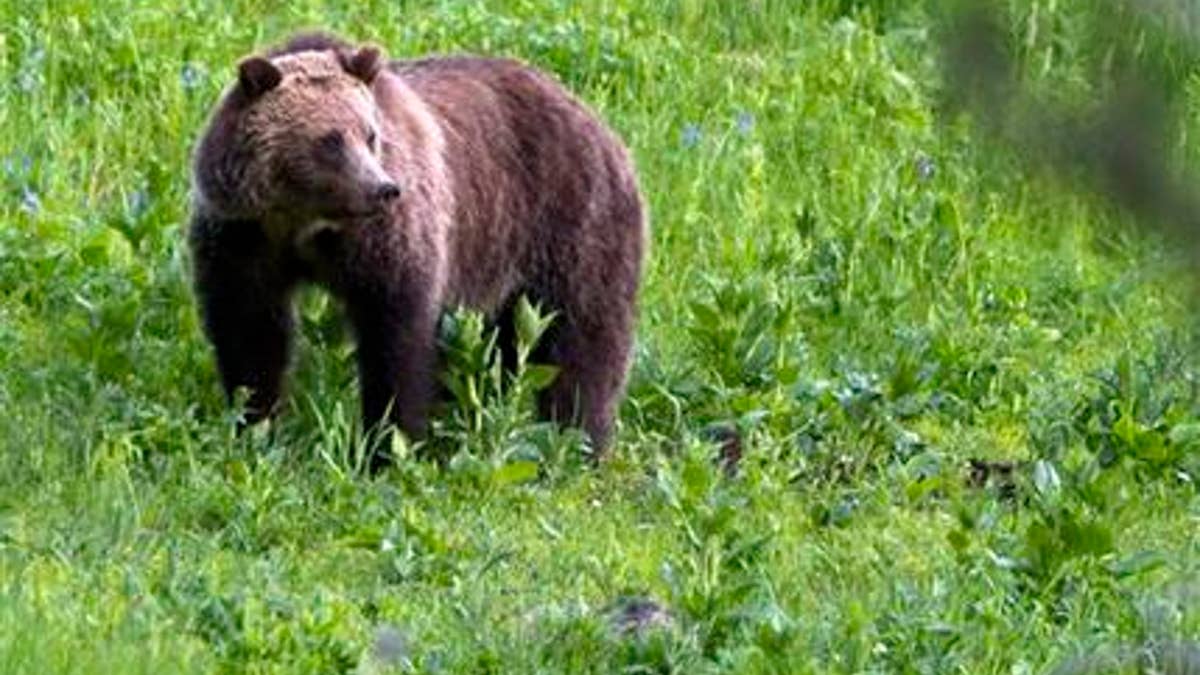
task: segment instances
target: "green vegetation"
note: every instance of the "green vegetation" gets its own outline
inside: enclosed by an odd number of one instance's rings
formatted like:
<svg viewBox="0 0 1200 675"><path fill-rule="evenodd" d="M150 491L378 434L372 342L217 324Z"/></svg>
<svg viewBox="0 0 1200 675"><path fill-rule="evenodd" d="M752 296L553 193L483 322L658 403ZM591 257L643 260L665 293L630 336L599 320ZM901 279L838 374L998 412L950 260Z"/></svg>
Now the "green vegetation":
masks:
<svg viewBox="0 0 1200 675"><path fill-rule="evenodd" d="M6 0L0 13L0 671L41 672L1033 672L1200 667L1200 418L1191 279L1166 244L1103 204L973 138L970 118L941 115L944 90L934 18L917 3L681 0L177 3ZM397 439L406 461L374 479L360 474L353 357L335 305L317 292L303 298L303 337L288 410L274 426L237 438L191 300L182 226L187 212L188 149L241 54L314 24L384 44L397 56L465 50L518 55L554 72L604 114L634 148L654 218L638 352L614 458L598 469L585 464L576 437L534 423L522 398L546 373L531 367L515 392L497 393L478 316L448 322L459 405L444 412L424 460ZM1070 100L1103 87L1079 3L1012 3L1011 30L1023 79ZM721 470L713 429L740 430L744 457L734 477ZM1172 138L1172 157L1196 157L1196 112ZM1200 70L1181 79L1180 108L1200 112Z"/></svg>

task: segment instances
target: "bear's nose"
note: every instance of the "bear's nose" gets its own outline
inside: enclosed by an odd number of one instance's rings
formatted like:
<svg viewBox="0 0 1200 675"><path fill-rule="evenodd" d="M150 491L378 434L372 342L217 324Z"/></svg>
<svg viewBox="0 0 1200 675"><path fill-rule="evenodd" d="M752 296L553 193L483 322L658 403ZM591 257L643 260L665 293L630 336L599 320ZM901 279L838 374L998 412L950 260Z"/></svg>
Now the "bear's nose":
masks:
<svg viewBox="0 0 1200 675"><path fill-rule="evenodd" d="M401 193L400 187L395 182L386 182L376 188L374 195L376 201L384 203L391 202L400 197Z"/></svg>

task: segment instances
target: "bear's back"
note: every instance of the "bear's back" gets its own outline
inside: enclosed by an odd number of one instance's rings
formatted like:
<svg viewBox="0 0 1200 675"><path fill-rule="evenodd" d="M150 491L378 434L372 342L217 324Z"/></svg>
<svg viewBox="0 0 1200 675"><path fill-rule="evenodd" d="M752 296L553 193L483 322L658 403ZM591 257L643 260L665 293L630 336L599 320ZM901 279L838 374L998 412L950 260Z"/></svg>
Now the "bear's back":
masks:
<svg viewBox="0 0 1200 675"><path fill-rule="evenodd" d="M612 237L612 233L583 233L575 230L607 225L588 214L612 213L617 210L641 210L637 186L624 146L601 121L551 76L512 59L465 56L451 56L392 62L389 69L424 103L442 128L446 162L453 185L457 210L450 239L452 258L474 263L455 266L451 287L462 300L503 296L509 288L526 282L543 264L554 263L561 253L546 249L561 241Z"/></svg>

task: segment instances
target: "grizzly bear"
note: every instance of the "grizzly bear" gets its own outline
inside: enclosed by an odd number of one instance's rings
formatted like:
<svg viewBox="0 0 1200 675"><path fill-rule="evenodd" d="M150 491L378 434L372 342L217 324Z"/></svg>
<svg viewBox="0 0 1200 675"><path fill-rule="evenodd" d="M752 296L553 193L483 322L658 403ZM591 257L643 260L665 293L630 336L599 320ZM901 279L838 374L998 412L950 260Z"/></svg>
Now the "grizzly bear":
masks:
<svg viewBox="0 0 1200 675"><path fill-rule="evenodd" d="M189 231L196 296L227 396L244 386L250 393L243 419L252 424L277 412L289 361L294 321L291 297L299 284L316 283L340 299L354 334L364 425L393 423L411 437L422 437L437 389L437 325L443 310L455 305L478 309L497 323L502 342L514 340L509 315L521 294L556 314L534 357L557 367L557 378L539 395L538 410L544 418L583 428L597 453L608 445L629 365L646 231L642 198L628 150L602 122L550 76L513 60L467 56L388 61L375 46L354 46L326 34L301 34L280 48L240 61L237 80L218 103L194 152L193 210Z"/></svg>

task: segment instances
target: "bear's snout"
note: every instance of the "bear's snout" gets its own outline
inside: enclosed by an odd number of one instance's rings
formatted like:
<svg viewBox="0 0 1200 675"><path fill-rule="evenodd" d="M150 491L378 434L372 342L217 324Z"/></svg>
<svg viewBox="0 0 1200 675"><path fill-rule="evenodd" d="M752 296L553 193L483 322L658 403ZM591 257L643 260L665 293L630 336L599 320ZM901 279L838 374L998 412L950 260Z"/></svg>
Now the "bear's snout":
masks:
<svg viewBox="0 0 1200 675"><path fill-rule="evenodd" d="M373 197L376 202L380 204L388 204L398 199L401 195L401 188L396 182L387 181L377 186L374 191Z"/></svg>

